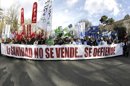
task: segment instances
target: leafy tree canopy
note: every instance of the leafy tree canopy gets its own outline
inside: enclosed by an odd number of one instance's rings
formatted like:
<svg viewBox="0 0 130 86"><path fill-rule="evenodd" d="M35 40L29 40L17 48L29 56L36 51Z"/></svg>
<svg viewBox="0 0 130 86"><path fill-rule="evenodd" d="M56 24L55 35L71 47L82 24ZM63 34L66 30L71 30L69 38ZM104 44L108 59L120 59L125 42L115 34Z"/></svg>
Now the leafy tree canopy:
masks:
<svg viewBox="0 0 130 86"><path fill-rule="evenodd" d="M105 24L108 18L106 15L103 15L100 20L101 23Z"/></svg>

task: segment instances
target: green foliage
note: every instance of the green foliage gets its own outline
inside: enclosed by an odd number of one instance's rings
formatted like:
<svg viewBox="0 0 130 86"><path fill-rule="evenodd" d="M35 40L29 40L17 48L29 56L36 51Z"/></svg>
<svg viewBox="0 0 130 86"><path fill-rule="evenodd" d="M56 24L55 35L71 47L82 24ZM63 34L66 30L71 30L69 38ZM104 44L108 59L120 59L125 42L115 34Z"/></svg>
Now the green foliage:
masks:
<svg viewBox="0 0 130 86"><path fill-rule="evenodd" d="M122 27L121 25L121 27L117 26L113 29L117 32L118 38L120 41L124 40L124 37L126 33L126 27Z"/></svg>
<svg viewBox="0 0 130 86"><path fill-rule="evenodd" d="M62 28L60 25L56 30L55 28L55 35L58 37L62 37L63 33Z"/></svg>
<svg viewBox="0 0 130 86"><path fill-rule="evenodd" d="M108 18L106 15L103 15L100 20L101 23L105 24Z"/></svg>
<svg viewBox="0 0 130 86"><path fill-rule="evenodd" d="M100 22L104 24L110 24L114 23L115 20L113 18L109 18L105 15L101 17Z"/></svg>
<svg viewBox="0 0 130 86"><path fill-rule="evenodd" d="M20 6L19 4L13 4L13 6L12 4L8 10L7 9L7 14L4 16L5 20L5 22L11 25L11 31L19 30L18 29L19 23L18 25L19 12L18 10Z"/></svg>
<svg viewBox="0 0 130 86"><path fill-rule="evenodd" d="M47 39L46 42L47 45L54 45L54 39Z"/></svg>
<svg viewBox="0 0 130 86"><path fill-rule="evenodd" d="M106 24L110 24L114 23L114 19L113 18L109 18L106 22Z"/></svg>
<svg viewBox="0 0 130 86"><path fill-rule="evenodd" d="M69 37L73 37L73 35L69 29L67 27L63 29L60 25L56 30L55 28L55 34L56 38L57 38L64 37L62 38Z"/></svg>
<svg viewBox="0 0 130 86"><path fill-rule="evenodd" d="M124 19L129 19L130 17L128 13L127 15L125 15Z"/></svg>

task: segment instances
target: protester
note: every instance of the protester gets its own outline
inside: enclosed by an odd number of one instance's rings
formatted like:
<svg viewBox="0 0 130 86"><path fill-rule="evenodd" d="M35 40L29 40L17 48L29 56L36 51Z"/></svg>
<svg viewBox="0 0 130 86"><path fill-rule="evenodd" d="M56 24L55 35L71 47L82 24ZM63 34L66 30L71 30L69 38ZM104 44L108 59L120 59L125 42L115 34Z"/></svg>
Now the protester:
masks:
<svg viewBox="0 0 130 86"><path fill-rule="evenodd" d="M92 39L92 44L93 46L97 46L98 44L95 38Z"/></svg>
<svg viewBox="0 0 130 86"><path fill-rule="evenodd" d="M123 55L127 57L129 56L129 52L128 43L128 36L127 33L124 37L123 43L124 41L123 51Z"/></svg>
<svg viewBox="0 0 130 86"><path fill-rule="evenodd" d="M101 42L100 40L99 45L107 45L107 42L105 38L101 38Z"/></svg>
<svg viewBox="0 0 130 86"><path fill-rule="evenodd" d="M77 38L76 43L78 45L82 45L82 43L80 39L81 38Z"/></svg>
<svg viewBox="0 0 130 86"><path fill-rule="evenodd" d="M93 44L92 38L90 36L89 39L87 43L87 45L88 45L92 46Z"/></svg>
<svg viewBox="0 0 130 86"><path fill-rule="evenodd" d="M71 39L69 44L76 45L76 39L72 38Z"/></svg>

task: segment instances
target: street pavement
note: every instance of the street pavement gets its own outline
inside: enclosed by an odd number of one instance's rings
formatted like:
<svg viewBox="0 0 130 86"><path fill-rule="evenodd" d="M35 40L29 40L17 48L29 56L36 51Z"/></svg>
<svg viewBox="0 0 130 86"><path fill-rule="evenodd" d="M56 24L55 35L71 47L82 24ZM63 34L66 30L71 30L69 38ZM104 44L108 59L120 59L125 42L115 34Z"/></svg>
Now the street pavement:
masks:
<svg viewBox="0 0 130 86"><path fill-rule="evenodd" d="M130 86L130 57L125 57L121 56L119 57L114 57L102 59L85 60L75 61L37 61L18 59L10 57L0 56L0 86Z"/></svg>

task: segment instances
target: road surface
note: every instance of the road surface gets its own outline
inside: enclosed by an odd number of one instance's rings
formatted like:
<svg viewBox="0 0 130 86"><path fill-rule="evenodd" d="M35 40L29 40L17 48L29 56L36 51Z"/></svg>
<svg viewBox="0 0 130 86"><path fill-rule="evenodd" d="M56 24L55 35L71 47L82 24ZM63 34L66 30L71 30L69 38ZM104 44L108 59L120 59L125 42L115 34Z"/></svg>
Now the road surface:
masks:
<svg viewBox="0 0 130 86"><path fill-rule="evenodd" d="M125 57L119 56L121 57L116 57L101 59L88 60L72 61L36 61L17 59L9 57L0 56L0 86L130 86L130 57Z"/></svg>

